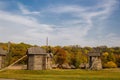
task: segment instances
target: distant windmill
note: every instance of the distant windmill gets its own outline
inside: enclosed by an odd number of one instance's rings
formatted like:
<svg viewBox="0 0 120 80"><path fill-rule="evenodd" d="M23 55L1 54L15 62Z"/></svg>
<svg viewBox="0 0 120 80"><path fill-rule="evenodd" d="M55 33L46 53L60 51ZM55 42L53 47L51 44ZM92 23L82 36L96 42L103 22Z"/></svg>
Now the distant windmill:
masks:
<svg viewBox="0 0 120 80"><path fill-rule="evenodd" d="M48 48L48 36L46 39L46 45Z"/></svg>
<svg viewBox="0 0 120 80"><path fill-rule="evenodd" d="M46 51L50 56L54 61L53 54L51 53L51 49L50 49L48 37L46 39Z"/></svg>
<svg viewBox="0 0 120 80"><path fill-rule="evenodd" d="M9 40L8 45L8 49L7 58L8 62L7 60L8 64L6 65L10 65L11 54L10 53L10 48L11 42Z"/></svg>
<svg viewBox="0 0 120 80"><path fill-rule="evenodd" d="M8 43L8 54L10 51L10 40Z"/></svg>

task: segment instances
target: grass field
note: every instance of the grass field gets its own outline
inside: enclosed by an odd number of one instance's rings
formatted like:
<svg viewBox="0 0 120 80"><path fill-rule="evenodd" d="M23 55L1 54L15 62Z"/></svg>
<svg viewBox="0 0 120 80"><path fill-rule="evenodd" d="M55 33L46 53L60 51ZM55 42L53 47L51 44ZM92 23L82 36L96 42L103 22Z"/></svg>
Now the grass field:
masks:
<svg viewBox="0 0 120 80"><path fill-rule="evenodd" d="M10 79L23 80L120 80L120 69L107 69L98 71L84 70L76 69L78 70L60 70L56 69L58 70L46 70L38 71L22 70L7 70L0 72L0 78Z"/></svg>

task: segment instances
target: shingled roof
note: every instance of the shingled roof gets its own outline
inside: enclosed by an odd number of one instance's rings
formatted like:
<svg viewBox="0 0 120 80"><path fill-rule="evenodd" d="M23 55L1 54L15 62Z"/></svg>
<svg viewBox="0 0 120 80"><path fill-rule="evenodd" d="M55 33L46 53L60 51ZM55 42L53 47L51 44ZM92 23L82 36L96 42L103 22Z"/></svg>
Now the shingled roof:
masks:
<svg viewBox="0 0 120 80"><path fill-rule="evenodd" d="M45 49L43 49L40 47L32 47L28 49L27 54L47 54Z"/></svg>
<svg viewBox="0 0 120 80"><path fill-rule="evenodd" d="M7 51L6 51L1 48L0 49L0 55L6 55L7 53Z"/></svg>
<svg viewBox="0 0 120 80"><path fill-rule="evenodd" d="M102 54L99 52L90 52L89 51L88 56L100 56Z"/></svg>

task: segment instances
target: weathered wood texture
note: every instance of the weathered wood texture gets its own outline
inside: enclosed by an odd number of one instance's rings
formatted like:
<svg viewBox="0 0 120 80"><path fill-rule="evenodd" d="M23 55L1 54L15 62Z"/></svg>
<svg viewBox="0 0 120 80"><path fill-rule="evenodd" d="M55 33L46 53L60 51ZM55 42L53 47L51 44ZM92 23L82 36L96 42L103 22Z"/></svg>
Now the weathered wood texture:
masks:
<svg viewBox="0 0 120 80"><path fill-rule="evenodd" d="M0 49L0 69L4 67L5 65L5 57L7 53L7 51L6 51L1 48Z"/></svg>
<svg viewBox="0 0 120 80"><path fill-rule="evenodd" d="M88 54L89 58L89 68L93 70L98 70L102 69L102 66L100 54L99 52L91 52Z"/></svg>
<svg viewBox="0 0 120 80"><path fill-rule="evenodd" d="M33 48L29 48L27 52L28 58L28 63L27 68L30 70L41 70L52 69L51 67L52 63L51 65L52 62L51 57L48 56L49 54L45 52L45 50L39 47L31 47Z"/></svg>

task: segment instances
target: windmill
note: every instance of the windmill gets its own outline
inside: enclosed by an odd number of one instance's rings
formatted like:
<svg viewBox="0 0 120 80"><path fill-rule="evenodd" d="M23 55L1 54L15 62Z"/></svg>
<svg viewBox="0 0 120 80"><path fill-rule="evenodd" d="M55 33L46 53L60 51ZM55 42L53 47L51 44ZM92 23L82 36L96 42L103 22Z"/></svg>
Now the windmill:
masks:
<svg viewBox="0 0 120 80"><path fill-rule="evenodd" d="M8 43L8 47L7 56L7 65L10 65L11 57L10 48L11 44L10 40Z"/></svg>
<svg viewBox="0 0 120 80"><path fill-rule="evenodd" d="M53 56L52 52L51 54L51 49L48 43L48 36L46 39L46 51L52 59L54 59Z"/></svg>

